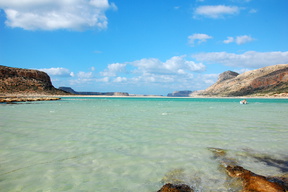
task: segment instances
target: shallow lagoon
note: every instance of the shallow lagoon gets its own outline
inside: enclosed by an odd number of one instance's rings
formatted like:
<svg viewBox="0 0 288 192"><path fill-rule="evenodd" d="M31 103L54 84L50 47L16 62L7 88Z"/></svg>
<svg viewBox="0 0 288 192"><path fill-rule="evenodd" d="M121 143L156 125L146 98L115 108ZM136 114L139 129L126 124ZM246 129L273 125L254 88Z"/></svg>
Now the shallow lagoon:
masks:
<svg viewBox="0 0 288 192"><path fill-rule="evenodd" d="M233 191L225 182L227 176L218 169L219 163L207 148L212 147L228 149L228 155L236 159L240 165L257 173L267 175L283 175L283 170L276 166L269 165L264 161L254 158L267 156L287 162L288 136L287 118L288 114L288 99L248 99L249 105L240 105L238 99L156 98L118 98L66 97L59 101L38 102L9 105L0 105L0 189L7 192L24 191L95 191L99 192L116 191L130 192L134 191L151 192L160 189L166 174L175 173L174 177L192 186L198 191Z"/></svg>

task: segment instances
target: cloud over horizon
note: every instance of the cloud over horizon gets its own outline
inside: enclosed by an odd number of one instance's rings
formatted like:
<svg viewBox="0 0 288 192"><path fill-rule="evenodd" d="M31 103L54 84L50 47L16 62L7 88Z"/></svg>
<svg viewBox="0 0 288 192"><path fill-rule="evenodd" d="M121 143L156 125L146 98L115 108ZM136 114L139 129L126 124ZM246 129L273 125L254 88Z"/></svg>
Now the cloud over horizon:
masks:
<svg viewBox="0 0 288 192"><path fill-rule="evenodd" d="M260 68L272 65L281 64L287 64L288 62L288 51L286 52L277 51L275 52L264 52L248 51L241 54L232 53L224 52L213 52L205 53L193 54L192 57L199 61L206 63L215 64L222 64L227 66L243 68Z"/></svg>
<svg viewBox="0 0 288 192"><path fill-rule="evenodd" d="M73 77L75 76L73 72L70 72L70 70L65 68L59 67L55 68L49 68L37 69L40 71L46 72L47 74L51 76L66 77Z"/></svg>
<svg viewBox="0 0 288 192"><path fill-rule="evenodd" d="M81 71L74 73L65 68L60 68L38 69L46 72L53 77L69 77L68 81L70 86L79 86L97 83L101 83L101 87L109 86L120 87L125 85L125 87L142 86L144 87L149 85L151 87L160 87L168 89L182 90L180 89L200 90L206 88L216 82L219 74L211 73L207 73L205 64L221 64L232 68L232 70L242 73L249 70L272 65L288 63L288 52L264 52L249 51L239 54L224 52L211 52L195 54L191 55L192 60L187 60L187 55L178 56L174 56L164 61L162 61L156 58L145 58L130 62L109 64L105 69L96 73L95 71L85 72Z"/></svg>
<svg viewBox="0 0 288 192"><path fill-rule="evenodd" d="M215 80L215 76L201 76L201 72L204 72L206 68L202 63L197 63L191 60L187 60L185 55L180 56L175 56L163 62L158 59L154 58L145 58L138 60L130 62L122 63L114 63L110 64L103 70L95 74L94 71L86 72L81 71L69 76L69 70L64 68L60 68L40 69L47 72L50 75L56 75L64 77L71 77L69 81L71 85L78 85L90 83L95 82L100 82L108 84L114 83L115 84L136 85L145 85L151 83L155 86L155 85L162 86L172 86L172 84L178 85L191 87L191 82L199 82L198 86L202 83L207 84L211 84L211 78ZM201 77L205 77L206 80L198 78ZM197 79L195 76L196 73Z"/></svg>
<svg viewBox="0 0 288 192"><path fill-rule="evenodd" d="M6 25L13 28L17 27L22 28L26 30L53 30L64 29L80 31L90 28L103 29L107 28L108 22L105 12L109 9L118 9L114 3L109 4L108 0L90 0L86 1L80 0L73 0L69 1L65 0L57 0L59 1L51 0L27 0L23 1L13 0L5 1L7 0L0 0L0 6L4 11L6 15L7 20L5 22Z"/></svg>

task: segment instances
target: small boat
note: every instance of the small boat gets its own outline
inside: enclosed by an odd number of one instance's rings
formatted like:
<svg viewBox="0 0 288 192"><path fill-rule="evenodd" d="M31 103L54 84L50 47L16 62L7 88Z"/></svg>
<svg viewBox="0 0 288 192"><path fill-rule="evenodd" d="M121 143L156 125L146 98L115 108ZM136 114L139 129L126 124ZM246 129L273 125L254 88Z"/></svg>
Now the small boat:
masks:
<svg viewBox="0 0 288 192"><path fill-rule="evenodd" d="M248 104L247 100L245 99L243 100L242 101L241 99L240 104Z"/></svg>

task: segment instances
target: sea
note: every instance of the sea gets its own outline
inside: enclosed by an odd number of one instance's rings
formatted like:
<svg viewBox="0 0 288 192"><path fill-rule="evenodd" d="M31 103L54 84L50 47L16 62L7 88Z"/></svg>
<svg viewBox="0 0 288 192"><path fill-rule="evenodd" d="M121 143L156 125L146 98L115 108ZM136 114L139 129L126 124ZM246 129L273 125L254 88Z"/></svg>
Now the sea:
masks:
<svg viewBox="0 0 288 192"><path fill-rule="evenodd" d="M107 192L156 192L166 183L184 183L190 186L197 192L226 192L240 191L230 182L223 168L223 161L230 160L255 173L267 176L280 176L288 173L288 99L248 98L248 105L240 104L240 98L199 98L101 97L65 97L57 101L42 101L0 105L0 191L7 192ZM219 156L215 155L214 150L224 152Z"/></svg>

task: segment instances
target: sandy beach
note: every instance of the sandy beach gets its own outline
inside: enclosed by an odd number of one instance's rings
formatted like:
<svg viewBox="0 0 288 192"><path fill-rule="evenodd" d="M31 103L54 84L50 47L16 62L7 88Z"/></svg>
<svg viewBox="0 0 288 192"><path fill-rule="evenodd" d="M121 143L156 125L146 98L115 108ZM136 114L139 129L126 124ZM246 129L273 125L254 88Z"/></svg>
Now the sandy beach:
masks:
<svg viewBox="0 0 288 192"><path fill-rule="evenodd" d="M84 97L93 98L91 97L100 98L192 98L190 99L197 98L229 98L234 99L232 98L247 99L251 99L264 98L270 99L268 98L275 99L287 99L288 97L288 93L284 93L269 95L256 95L240 96L230 97L212 96L196 95L189 97L172 97L157 95L136 95L122 96L112 95L114 96L106 95L77 95L73 94L69 95L57 95L37 94L19 94L15 93L17 94L4 94L0 95L0 103L7 103L24 102L43 101L47 101L60 100L61 98L74 97Z"/></svg>

